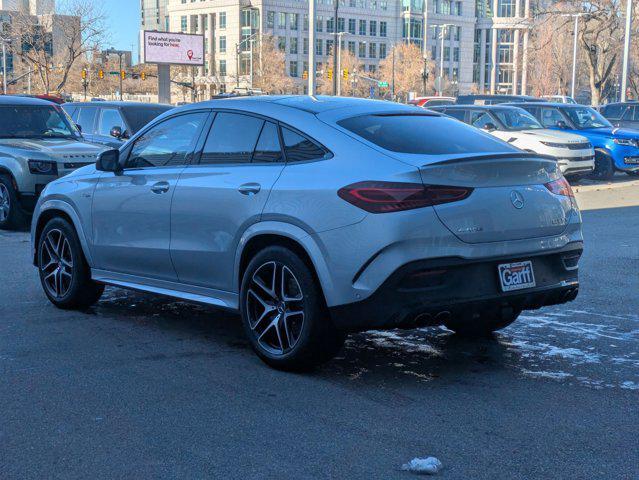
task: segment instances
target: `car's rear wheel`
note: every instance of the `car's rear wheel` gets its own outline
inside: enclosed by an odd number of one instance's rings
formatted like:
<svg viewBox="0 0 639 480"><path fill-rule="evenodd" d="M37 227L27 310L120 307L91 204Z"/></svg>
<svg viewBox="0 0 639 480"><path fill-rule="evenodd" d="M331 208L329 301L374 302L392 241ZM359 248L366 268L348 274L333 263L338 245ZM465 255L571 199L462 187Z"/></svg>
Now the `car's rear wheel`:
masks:
<svg viewBox="0 0 639 480"><path fill-rule="evenodd" d="M334 357L343 345L345 335L334 327L327 310L318 282L308 265L294 252L284 247L274 246L260 251L250 262L243 276L240 297L240 307L244 328L254 350L263 361L273 367L285 370L307 370L325 362Z"/></svg>
<svg viewBox="0 0 639 480"><path fill-rule="evenodd" d="M104 286L91 280L89 268L84 257L80 243L74 228L63 218L54 218L47 223L42 232L38 243L37 260L41 283L45 293L51 302L58 307L64 309L83 309L98 301L104 290Z"/></svg>
<svg viewBox="0 0 639 480"><path fill-rule="evenodd" d="M517 319L522 310L510 309L493 308L464 314L459 314L451 317L445 322L445 326L449 329L462 336L479 337L489 335L510 325Z"/></svg>
<svg viewBox="0 0 639 480"><path fill-rule="evenodd" d="M19 204L17 191L14 187L12 179L7 175L0 175L0 229L16 229L24 227L28 221L28 216L22 210Z"/></svg>
<svg viewBox="0 0 639 480"><path fill-rule="evenodd" d="M592 178L600 180L610 180L614 177L615 171L614 161L611 156L604 152L600 151L595 151L595 167L592 176Z"/></svg>

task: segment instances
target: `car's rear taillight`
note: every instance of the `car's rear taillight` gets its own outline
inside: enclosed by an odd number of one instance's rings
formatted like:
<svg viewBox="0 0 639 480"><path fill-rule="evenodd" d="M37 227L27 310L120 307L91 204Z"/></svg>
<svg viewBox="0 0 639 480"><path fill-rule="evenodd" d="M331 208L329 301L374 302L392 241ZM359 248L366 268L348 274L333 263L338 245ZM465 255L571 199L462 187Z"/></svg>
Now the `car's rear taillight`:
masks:
<svg viewBox="0 0 639 480"><path fill-rule="evenodd" d="M370 213L388 213L419 208L453 202L465 199L472 193L472 188L457 187L453 186L427 185L412 183L402 183L375 181L366 181L347 186L337 191L340 198Z"/></svg>
<svg viewBox="0 0 639 480"><path fill-rule="evenodd" d="M574 194L572 189L570 185L564 177L559 179L552 182L546 183L545 186L549 191L557 195L565 196L574 198Z"/></svg>

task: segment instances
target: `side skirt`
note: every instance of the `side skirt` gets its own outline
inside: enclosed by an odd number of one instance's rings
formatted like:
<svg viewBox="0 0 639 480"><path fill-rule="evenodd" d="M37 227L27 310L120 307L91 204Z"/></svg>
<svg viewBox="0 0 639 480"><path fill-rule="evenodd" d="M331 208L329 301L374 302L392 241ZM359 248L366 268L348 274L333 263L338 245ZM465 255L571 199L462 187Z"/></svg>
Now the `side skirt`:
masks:
<svg viewBox="0 0 639 480"><path fill-rule="evenodd" d="M91 276L94 281L128 289L164 295L186 301L205 304L229 310L239 311L239 295L235 293L222 291L208 288L149 278L95 269L91 269Z"/></svg>

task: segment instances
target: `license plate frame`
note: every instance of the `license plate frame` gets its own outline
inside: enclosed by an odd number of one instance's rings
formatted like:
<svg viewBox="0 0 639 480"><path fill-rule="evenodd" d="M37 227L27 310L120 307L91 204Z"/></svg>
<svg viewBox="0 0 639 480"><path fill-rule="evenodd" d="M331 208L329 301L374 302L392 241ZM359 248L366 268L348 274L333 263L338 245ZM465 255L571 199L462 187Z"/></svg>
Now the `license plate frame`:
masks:
<svg viewBox="0 0 639 480"><path fill-rule="evenodd" d="M529 260L524 261L500 264L497 267L500 284L502 292L509 292L528 289L536 287L536 282L534 274L533 263Z"/></svg>

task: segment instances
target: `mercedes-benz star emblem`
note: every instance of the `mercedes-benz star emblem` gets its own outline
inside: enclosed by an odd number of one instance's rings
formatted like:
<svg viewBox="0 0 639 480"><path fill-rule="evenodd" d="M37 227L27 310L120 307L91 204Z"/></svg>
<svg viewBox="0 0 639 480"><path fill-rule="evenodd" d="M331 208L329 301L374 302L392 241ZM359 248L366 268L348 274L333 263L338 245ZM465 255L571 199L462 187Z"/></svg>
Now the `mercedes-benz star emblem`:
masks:
<svg viewBox="0 0 639 480"><path fill-rule="evenodd" d="M510 196L511 202L513 206L517 209L522 209L524 206L524 199L522 194L518 191L516 190L512 190Z"/></svg>

